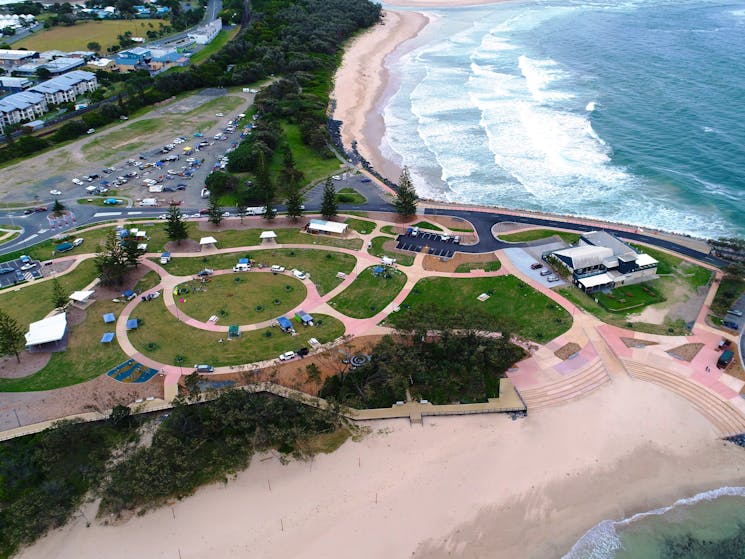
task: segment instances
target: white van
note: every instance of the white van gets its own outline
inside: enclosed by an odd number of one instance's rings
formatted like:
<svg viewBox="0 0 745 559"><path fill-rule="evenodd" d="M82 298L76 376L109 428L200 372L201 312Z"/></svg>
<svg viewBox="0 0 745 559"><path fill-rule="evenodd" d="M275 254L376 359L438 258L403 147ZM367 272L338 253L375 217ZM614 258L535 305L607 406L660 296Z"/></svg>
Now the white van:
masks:
<svg viewBox="0 0 745 559"><path fill-rule="evenodd" d="M141 199L140 206L148 206L153 207L158 205L158 203L157 199L153 198L147 198L142 200Z"/></svg>
<svg viewBox="0 0 745 559"><path fill-rule="evenodd" d="M233 268L233 272L246 272L250 270L250 265L245 263L237 263Z"/></svg>

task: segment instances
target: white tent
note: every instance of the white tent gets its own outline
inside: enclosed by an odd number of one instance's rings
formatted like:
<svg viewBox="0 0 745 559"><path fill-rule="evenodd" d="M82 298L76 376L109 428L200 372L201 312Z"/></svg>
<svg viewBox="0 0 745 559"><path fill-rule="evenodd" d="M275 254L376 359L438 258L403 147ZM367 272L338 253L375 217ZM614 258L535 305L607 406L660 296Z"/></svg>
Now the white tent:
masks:
<svg viewBox="0 0 745 559"><path fill-rule="evenodd" d="M29 328L29 332L25 334L26 342L26 347L59 341L64 337L67 326L66 313L62 313L30 324Z"/></svg>
<svg viewBox="0 0 745 559"><path fill-rule="evenodd" d="M260 235L260 240L276 239L277 237L276 233L273 231L263 231Z"/></svg>
<svg viewBox="0 0 745 559"><path fill-rule="evenodd" d="M76 302L82 303L87 301L95 292L91 290L86 291L77 291L71 294L68 298Z"/></svg>
<svg viewBox="0 0 745 559"><path fill-rule="evenodd" d="M205 245L216 244L217 240L213 237L209 236L211 237L204 237L200 239L200 245L204 246Z"/></svg>
<svg viewBox="0 0 745 559"><path fill-rule="evenodd" d="M343 234L347 231L348 225L344 223L335 222L315 219L311 219L307 227L310 231L314 231L326 233Z"/></svg>

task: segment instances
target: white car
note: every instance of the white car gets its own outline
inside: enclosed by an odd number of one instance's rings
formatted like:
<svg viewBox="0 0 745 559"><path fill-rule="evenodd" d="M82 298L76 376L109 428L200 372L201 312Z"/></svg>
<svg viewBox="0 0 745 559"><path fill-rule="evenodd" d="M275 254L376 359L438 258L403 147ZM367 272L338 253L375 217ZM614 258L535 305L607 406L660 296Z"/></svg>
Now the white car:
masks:
<svg viewBox="0 0 745 559"><path fill-rule="evenodd" d="M297 269L294 269L291 271L292 275L301 280L302 280L306 279L307 275L303 272Z"/></svg>
<svg viewBox="0 0 745 559"><path fill-rule="evenodd" d="M225 218L227 218L231 216L230 212L228 211L226 211L222 213L222 217Z"/></svg>
<svg viewBox="0 0 745 559"><path fill-rule="evenodd" d="M168 215L166 214L161 214L157 216L157 219L162 220L166 220L168 217Z"/></svg>
<svg viewBox="0 0 745 559"><path fill-rule="evenodd" d="M280 273L285 271L285 267L278 265L272 265L270 269L272 273Z"/></svg>
<svg viewBox="0 0 745 559"><path fill-rule="evenodd" d="M288 361L292 359L297 355L294 351L287 351L279 356L280 361Z"/></svg>
<svg viewBox="0 0 745 559"><path fill-rule="evenodd" d="M82 185L84 184L83 181L77 178L74 178L73 177L72 182L77 185Z"/></svg>
<svg viewBox="0 0 745 559"><path fill-rule="evenodd" d="M215 114L216 117L224 117L224 114L221 112Z"/></svg>
<svg viewBox="0 0 745 559"><path fill-rule="evenodd" d="M54 196L58 196L62 195L62 192L60 190L54 189L52 190L50 190L50 194Z"/></svg>
<svg viewBox="0 0 745 559"><path fill-rule="evenodd" d="M84 240L83 238L75 238L73 242L73 247L77 247L83 244Z"/></svg>
<svg viewBox="0 0 745 559"><path fill-rule="evenodd" d="M342 180L342 176L340 175L333 175L333 179L338 181Z"/></svg>

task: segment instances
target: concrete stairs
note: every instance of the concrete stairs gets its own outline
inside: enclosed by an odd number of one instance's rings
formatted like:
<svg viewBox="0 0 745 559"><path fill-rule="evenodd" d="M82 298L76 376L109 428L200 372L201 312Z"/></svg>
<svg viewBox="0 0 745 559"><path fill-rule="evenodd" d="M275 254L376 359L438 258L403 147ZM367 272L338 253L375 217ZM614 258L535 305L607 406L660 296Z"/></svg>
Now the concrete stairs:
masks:
<svg viewBox="0 0 745 559"><path fill-rule="evenodd" d="M731 403L697 382L683 376L648 365L628 360L623 360L624 366L632 377L636 379L657 384L675 393L689 401L699 412L711 422L720 433L724 437L745 433L745 416Z"/></svg>
<svg viewBox="0 0 745 559"><path fill-rule="evenodd" d="M534 410L563 404L569 401L590 393L599 388L611 380L602 361L598 357L578 372L568 377L543 386L519 391L529 412Z"/></svg>

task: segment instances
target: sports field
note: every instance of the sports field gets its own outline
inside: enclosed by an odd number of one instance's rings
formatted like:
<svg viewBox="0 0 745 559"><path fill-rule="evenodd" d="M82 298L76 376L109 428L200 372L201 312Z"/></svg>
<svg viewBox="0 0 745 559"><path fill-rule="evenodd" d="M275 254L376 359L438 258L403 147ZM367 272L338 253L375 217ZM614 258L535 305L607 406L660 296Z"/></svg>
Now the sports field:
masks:
<svg viewBox="0 0 745 559"><path fill-rule="evenodd" d="M71 26L59 26L38 32L14 44L14 48L24 48L37 51L56 50L68 51L77 50L87 50L88 42L98 42L101 46L101 53L106 54L106 48L118 43L118 36L130 31L133 37L145 37L148 30L158 30L161 25L169 25L169 21L162 19L145 19L141 20L128 20L94 21L82 23Z"/></svg>

